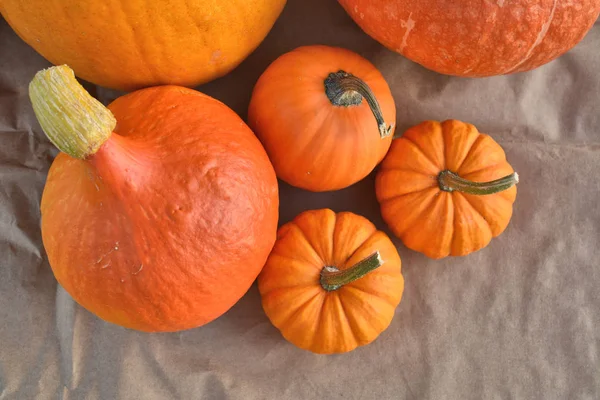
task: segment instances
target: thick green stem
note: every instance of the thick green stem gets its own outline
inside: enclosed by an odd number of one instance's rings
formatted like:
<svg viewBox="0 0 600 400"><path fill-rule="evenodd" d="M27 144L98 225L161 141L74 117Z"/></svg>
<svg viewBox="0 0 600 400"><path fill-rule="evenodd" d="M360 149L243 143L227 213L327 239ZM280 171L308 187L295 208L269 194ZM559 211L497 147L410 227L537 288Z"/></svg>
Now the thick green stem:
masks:
<svg viewBox="0 0 600 400"><path fill-rule="evenodd" d="M448 170L443 170L438 176L438 181L440 189L447 192L458 191L469 194L478 195L485 195L494 194L508 189L515 185L519 182L519 177L516 172L502 178L488 182L475 182L467 180Z"/></svg>
<svg viewBox="0 0 600 400"><path fill-rule="evenodd" d="M349 107L361 104L363 98L366 100L377 122L379 134L382 139L388 137L392 131L392 126L385 123L381 108L373 92L365 82L356 76L340 70L336 73L330 73L324 82L327 96L333 105Z"/></svg>
<svg viewBox="0 0 600 400"><path fill-rule="evenodd" d="M66 66L57 66L38 72L30 84L29 93L35 114L43 130L48 138L58 149L74 158L84 159L98 151L101 146L110 136L116 125L116 120L110 111L90 95L77 81L72 70Z"/></svg>
<svg viewBox="0 0 600 400"><path fill-rule="evenodd" d="M323 288L328 291L333 291L338 289L343 286L361 278L370 272L384 264L379 251L377 251L350 268L343 270L338 270L337 268L329 266L324 267L321 273L320 283Z"/></svg>

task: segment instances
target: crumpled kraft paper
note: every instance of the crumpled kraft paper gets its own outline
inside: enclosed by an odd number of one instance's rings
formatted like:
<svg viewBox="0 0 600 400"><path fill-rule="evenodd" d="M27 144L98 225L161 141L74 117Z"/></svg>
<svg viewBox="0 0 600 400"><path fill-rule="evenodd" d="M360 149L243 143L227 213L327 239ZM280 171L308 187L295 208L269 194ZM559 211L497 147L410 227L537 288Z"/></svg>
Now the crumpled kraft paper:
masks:
<svg viewBox="0 0 600 400"><path fill-rule="evenodd" d="M27 86L36 71L49 65L0 21L0 399L339 399L600 399L600 179L600 24L596 25L581 44L560 59L529 73L482 79L465 79L435 74L386 49L361 32L335 1L290 1L268 38L242 65L229 75L198 89L221 100L245 118L251 91L260 74L277 56L302 44L326 44L347 47L372 60L387 79L396 98L400 131L425 119L459 119L473 123L498 141L521 178L513 219L506 231L483 250L467 257L434 261L409 250L397 240L407 287L391 326L372 344L345 355L321 356L300 350L285 341L263 314L256 285L228 314L201 328L173 334L143 334L104 323L74 303L53 278L41 243L39 203L47 171L56 153L38 126L28 99ZM313 194L281 184L281 224L305 209L328 207L336 211L348 210L364 215L385 230L374 194L374 175L347 189L332 193ZM105 104L120 95L116 92L88 86Z"/></svg>

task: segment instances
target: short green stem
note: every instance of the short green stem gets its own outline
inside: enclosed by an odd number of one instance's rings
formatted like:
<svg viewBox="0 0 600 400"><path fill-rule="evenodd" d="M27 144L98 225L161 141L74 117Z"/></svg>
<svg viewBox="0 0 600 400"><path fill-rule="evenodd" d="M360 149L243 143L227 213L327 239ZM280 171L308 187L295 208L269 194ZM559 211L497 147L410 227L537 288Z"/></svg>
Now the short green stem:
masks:
<svg viewBox="0 0 600 400"><path fill-rule="evenodd" d="M324 267L321 272L320 283L323 288L328 291L334 291L345 285L357 280L361 278L367 274L384 264L379 251L377 251L350 268L343 270L338 270L337 268L329 266Z"/></svg>
<svg viewBox="0 0 600 400"><path fill-rule="evenodd" d="M58 149L74 158L84 159L95 153L110 136L116 125L116 120L110 111L88 93L77 81L72 70L66 66L57 66L38 72L30 84L29 93L35 114L45 134Z"/></svg>
<svg viewBox="0 0 600 400"><path fill-rule="evenodd" d="M475 182L467 180L448 170L443 170L438 176L438 182L441 190L449 192L457 191L469 194L478 195L489 195L504 191L516 185L519 181L519 177L516 172L502 178L488 182Z"/></svg>
<svg viewBox="0 0 600 400"><path fill-rule="evenodd" d="M392 133L393 127L385 122L381 108L373 92L367 84L359 78L347 72L341 70L335 73L330 73L324 82L326 94L332 104L336 106L343 106L347 107L361 104L363 98L366 100L376 120L380 136L382 139L387 137Z"/></svg>

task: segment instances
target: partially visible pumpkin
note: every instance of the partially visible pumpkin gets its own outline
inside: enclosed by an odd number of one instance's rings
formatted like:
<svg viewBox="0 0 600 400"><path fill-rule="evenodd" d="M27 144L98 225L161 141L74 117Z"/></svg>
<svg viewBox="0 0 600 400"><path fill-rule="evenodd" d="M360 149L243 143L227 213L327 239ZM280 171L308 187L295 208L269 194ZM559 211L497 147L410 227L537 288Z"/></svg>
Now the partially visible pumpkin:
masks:
<svg viewBox="0 0 600 400"><path fill-rule="evenodd" d="M463 0L459 1L429 0L338 0L358 25L368 34L387 47L428 68L444 74L475 77L498 75L530 70L540 66L558 57L576 45L592 27L600 12L600 0L580 0L574 1L552 0Z"/></svg>
<svg viewBox="0 0 600 400"><path fill-rule="evenodd" d="M501 234L509 223L512 213L512 206L515 200L518 176L507 161L503 149L489 136L481 133L472 125L454 120L442 122L426 121L406 131L403 136L395 140L376 177L376 191L383 217L394 234L400 238L408 248L421 252L432 258L440 258L448 256L463 256L487 246L491 239Z"/></svg>
<svg viewBox="0 0 600 400"><path fill-rule="evenodd" d="M117 99L107 109L85 92L67 67L55 67L37 74L30 87L31 99L40 124L50 139L61 150L51 166L41 202L41 224L43 243L56 279L78 303L104 320L129 328L145 331L175 331L200 326L222 315L247 291L261 270L275 241L278 217L278 193L276 176L264 150L251 131L234 112L220 102L193 90L174 86L156 87L139 91Z"/></svg>
<svg viewBox="0 0 600 400"><path fill-rule="evenodd" d="M382 159L389 148L394 130L396 113L394 100L387 84L380 72L368 61L357 54L345 49L323 46L305 46L283 55L273 62L263 74L254 88L248 114L249 124L264 145L279 178L294 186L313 191L329 191L344 188L353 184L367 176Z"/></svg>
<svg viewBox="0 0 600 400"><path fill-rule="evenodd" d="M224 75L241 63L264 39L285 5L285 0L181 0L159 1L132 0L0 0L0 12L20 37L54 65L67 64L74 69L77 76L99 85L128 91L144 87L172 84L192 87Z"/></svg>
<svg viewBox="0 0 600 400"><path fill-rule="evenodd" d="M395 247L389 238L365 218L349 212L336 213L327 209L305 211L279 229L276 243L258 280L264 310L271 321L281 332L286 339L298 347L317 353L327 354L347 352L373 341L389 326L402 296L404 285L401 269L401 260Z"/></svg>

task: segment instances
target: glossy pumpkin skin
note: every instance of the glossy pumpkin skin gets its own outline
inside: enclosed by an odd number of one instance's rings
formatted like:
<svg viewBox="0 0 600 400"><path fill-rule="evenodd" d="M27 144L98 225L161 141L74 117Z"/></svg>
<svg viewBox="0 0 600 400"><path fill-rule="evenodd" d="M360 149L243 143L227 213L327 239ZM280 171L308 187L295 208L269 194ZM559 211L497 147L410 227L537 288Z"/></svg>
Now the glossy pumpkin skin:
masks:
<svg viewBox="0 0 600 400"><path fill-rule="evenodd" d="M198 92L180 87L166 86L142 90L120 98L109 106L118 121L117 129L98 152L84 161L59 153L50 169L41 204L43 242L53 271L58 281L78 303L104 320L129 328L145 331L176 331L200 326L222 315L247 291L259 273L275 241L278 217L278 193L276 176L259 141L237 115L223 104Z"/></svg>
<svg viewBox="0 0 600 400"><path fill-rule="evenodd" d="M1 0L0 12L20 37L54 65L67 64L75 70L77 76L102 86L125 90L168 84L194 86L224 75L233 69L259 45L270 30L285 5L285 0L174 0L168 1L118 0Z"/></svg>
<svg viewBox="0 0 600 400"><path fill-rule="evenodd" d="M492 195L473 195L456 191L448 192L440 189L437 178L441 171L449 170L470 181L485 182L501 178L515 172L506 159L504 151L490 136L479 133L473 125L454 120L444 122L426 121L406 131L403 136L395 140L376 177L376 191L383 217L394 234L401 239L408 248L421 252L427 256L436 259L448 256L463 256L487 246L493 237L500 235L506 228L510 220L516 195L516 187Z"/></svg>
<svg viewBox="0 0 600 400"><path fill-rule="evenodd" d="M592 27L600 12L600 0L580 0L576 1L554 0L481 0L451 1L415 0L338 0L354 20L365 32L385 46L430 69L445 74L475 77L491 76L531 70L555 59L576 45Z"/></svg>
<svg viewBox="0 0 600 400"><path fill-rule="evenodd" d="M351 185L366 177L383 158L391 144L391 136L381 139L374 116L366 101L354 106L334 106L326 95L324 83L329 74L343 70L363 80L372 90L379 103L386 122L390 125L395 125L396 113L394 100L387 84L380 72L368 61L357 54L345 49L323 46L304 46L281 56L267 68L255 86L249 108L248 123L264 145L279 178L294 186L316 192L338 190Z"/></svg>
<svg viewBox="0 0 600 400"><path fill-rule="evenodd" d="M347 352L371 342L389 326L403 293L404 283L401 271L401 260L395 247L388 237L365 218L348 212L336 213L328 209L305 211L279 229L276 243L258 280L264 310L271 321L281 332L286 339L298 347L317 353L326 354ZM381 253L384 264L361 278L334 291L327 291L320 285L320 273L325 266L334 266L341 270L351 267L377 250Z"/></svg>

